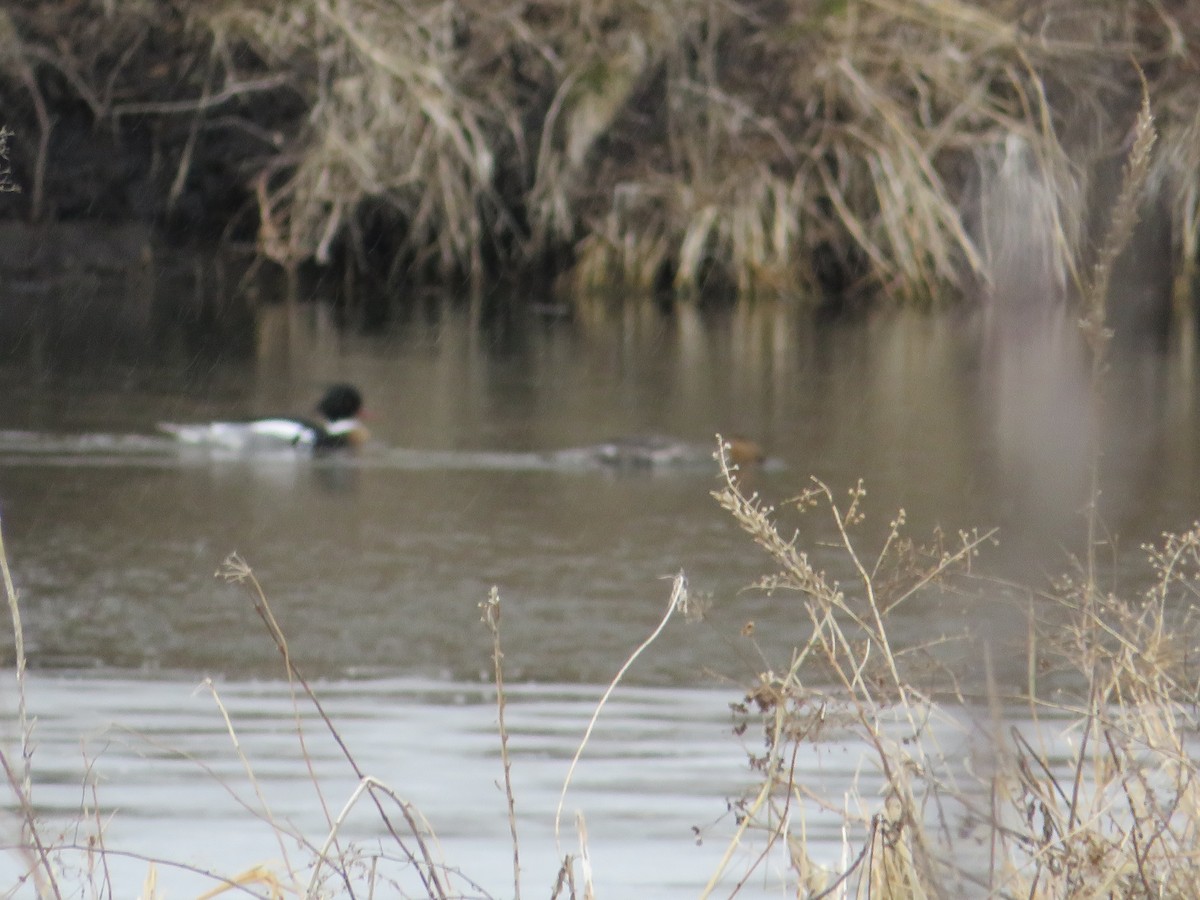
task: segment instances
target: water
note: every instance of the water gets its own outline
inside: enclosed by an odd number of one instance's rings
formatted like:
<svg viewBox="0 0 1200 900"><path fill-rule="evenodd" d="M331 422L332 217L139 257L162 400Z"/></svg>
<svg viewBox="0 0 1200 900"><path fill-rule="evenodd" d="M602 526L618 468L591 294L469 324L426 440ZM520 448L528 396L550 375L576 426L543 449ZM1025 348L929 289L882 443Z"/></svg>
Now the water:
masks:
<svg viewBox="0 0 1200 900"><path fill-rule="evenodd" d="M342 333L320 308L267 308L247 331L198 332L99 292L94 296L15 295L0 320L0 515L23 610L38 735L36 801L51 823L64 828L79 807L87 754L108 810L107 846L233 872L279 854L274 838L228 799L190 754L233 783L242 777L220 717L196 683L211 676L243 716L239 727L270 774L271 807L316 841L324 826L298 763L279 656L243 587L213 576L235 550L254 568L302 672L319 680L352 750L431 819L450 860L502 896L511 876L491 699L491 640L477 609L494 584L500 591L506 676L514 686L511 728L533 887L548 891L556 864L549 825L567 764L602 687L662 618L678 571L709 608L703 623L676 621L631 669L571 795L588 816L597 881L615 895L694 896L707 880L731 830L725 802L754 780L729 724L728 705L766 664L781 667L806 630L796 598L744 591L770 564L712 500L714 465L617 472L565 451L624 435L665 435L705 451L716 433L753 435L771 457L746 483L774 503L796 496L816 474L840 497L863 476L868 489L864 547L876 546L901 506L915 535L999 526L999 545L985 550L979 572L1040 587L1082 546L1089 438L1105 448L1103 510L1118 582L1142 584L1140 542L1189 526L1198 508L1195 355L1186 329L1169 346L1115 356L1104 411L1093 410L1069 328L1042 328L1016 345L973 315L890 315L825 323L781 304L724 313L614 306L566 318L526 314L477 326L453 304L430 304L380 335ZM372 412L373 448L356 460L236 459L180 451L155 425L308 409L326 382L358 383ZM995 653L1001 683L1025 677L1006 586L980 579L968 591L915 601L895 615L900 641L971 630L1007 650ZM847 584L854 578L827 515L783 513L820 565ZM354 778L326 747L317 761L336 808L350 793ZM770 897L783 890L785 861L775 858L750 885ZM146 864L130 859L121 883L140 883ZM378 838L377 822L364 815L353 834ZM716 829L696 848L692 826ZM834 830L815 837L839 853ZM200 889L182 880L172 896Z"/></svg>
<svg viewBox="0 0 1200 900"><path fill-rule="evenodd" d="M198 895L216 882L177 866L212 867L230 877L267 862L285 873L289 863L307 884L309 857L291 836L281 842L265 818L319 846L329 832L314 781L335 818L357 786L353 771L306 704L300 702L312 777L298 747L294 706L285 684L277 682L220 682L211 689L177 679L34 677L29 702L44 713L38 720L38 801L48 821L60 823L54 844L84 845L97 824L78 815L98 802L105 811L104 843L109 849L134 853L109 860L115 885L140 885L153 859L171 896ZM525 686L512 688L507 709L524 883L538 896L551 888L563 853L579 851L574 815L584 811L597 888L612 896L692 896L717 864L733 826L722 801L742 791L741 749L728 733L727 697L714 691L632 688L614 701L568 796L559 841L552 827L566 770L598 695L591 686ZM447 884L472 896L468 879L478 879L499 896L511 887L511 845L498 751L494 699L485 687L405 679L317 684L317 689L359 767L423 811L436 831L438 854ZM339 828L341 838L398 853L370 803L363 799ZM228 712L255 779L252 783L222 722L213 691ZM86 868L82 853L63 852L59 862L71 874ZM394 865L382 869L410 886L411 874ZM387 811L407 839L403 819L393 807ZM701 828L698 841L684 822Z"/></svg>

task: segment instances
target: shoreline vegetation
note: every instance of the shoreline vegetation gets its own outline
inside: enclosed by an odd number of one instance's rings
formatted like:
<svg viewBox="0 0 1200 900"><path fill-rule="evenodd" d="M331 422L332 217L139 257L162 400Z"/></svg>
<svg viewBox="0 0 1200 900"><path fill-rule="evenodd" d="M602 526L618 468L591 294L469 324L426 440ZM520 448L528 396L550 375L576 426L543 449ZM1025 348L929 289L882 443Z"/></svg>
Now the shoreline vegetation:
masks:
<svg viewBox="0 0 1200 900"><path fill-rule="evenodd" d="M348 294L451 285L483 292L499 281L555 285L565 296L605 293L727 300L779 295L842 304L874 299L938 306L988 288L1020 252L1039 256L1060 292L1079 295L1102 238L1094 224L1111 202L1144 82L1159 124L1160 145L1136 203L1148 225L1135 267L1160 270L1177 299L1190 292L1200 215L1200 84L1194 76L1200 17L1188 4L1076 0L986 3L949 0L774 2L612 0L577 4L343 0L136 0L49 0L0 10L0 113L11 136L11 179L22 191L5 196L2 215L31 221L142 221L182 240L222 241L289 272L329 271Z"/></svg>

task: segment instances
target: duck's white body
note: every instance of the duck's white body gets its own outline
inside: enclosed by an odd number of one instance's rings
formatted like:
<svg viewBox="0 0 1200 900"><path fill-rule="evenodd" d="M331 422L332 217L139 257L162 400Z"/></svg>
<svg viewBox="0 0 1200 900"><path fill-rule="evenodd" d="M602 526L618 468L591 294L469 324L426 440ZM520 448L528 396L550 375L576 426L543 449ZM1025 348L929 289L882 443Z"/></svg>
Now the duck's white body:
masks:
<svg viewBox="0 0 1200 900"><path fill-rule="evenodd" d="M347 385L339 385L330 389L317 408L320 418L271 417L239 422L222 421L200 424L160 424L160 429L175 436L180 443L230 453L246 453L311 452L360 447L368 437L365 425L356 417L362 404L358 391Z"/></svg>
<svg viewBox="0 0 1200 900"><path fill-rule="evenodd" d="M354 419L342 420L324 425L303 420L286 418L270 418L244 422L215 422L203 424L181 425L163 423L159 428L173 435L184 445L206 447L234 452L278 451L287 450L309 451L332 444L335 438L348 437L362 428L361 423Z"/></svg>

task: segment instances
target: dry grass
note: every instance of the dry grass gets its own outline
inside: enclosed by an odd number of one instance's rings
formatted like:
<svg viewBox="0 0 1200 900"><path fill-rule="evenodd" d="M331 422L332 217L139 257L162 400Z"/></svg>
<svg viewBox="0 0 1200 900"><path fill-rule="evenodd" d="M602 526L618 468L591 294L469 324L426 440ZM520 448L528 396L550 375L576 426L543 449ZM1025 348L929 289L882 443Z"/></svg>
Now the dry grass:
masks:
<svg viewBox="0 0 1200 900"><path fill-rule="evenodd" d="M831 580L796 542L779 534L773 510L742 490L722 444L719 501L772 560L775 570L759 587L796 606L808 622L808 635L784 670L765 671L741 704L743 721L760 723L764 742L751 761L762 782L737 805L738 831L703 896L727 892L730 875L745 885L774 848L786 854L799 896L1186 897L1200 874L1200 783L1194 757L1196 680L1191 668L1197 624L1191 611L1200 587L1200 527L1146 551L1156 583L1133 603L1097 593L1086 572L1057 584L1058 611L1034 629L1025 713L1009 698L973 699L956 688L955 671L939 661L939 642L903 648L890 636L897 611L968 576L990 534L962 534L920 547L906 537L903 513L890 523L876 549L865 553L865 494L860 484L841 501L818 481L792 503L806 515L824 513L853 576L844 586ZM312 842L274 819L219 694L212 694L259 801L246 809L278 834L282 864L216 877L212 898L235 886L269 896L354 896L395 889L390 863L419 877L419 896L450 897L485 894L439 856L432 828L396 791L361 770L292 657L265 597L245 563L232 556L220 574L249 588L249 596L279 650L297 701L295 730L302 749L306 740L300 705L315 709L359 780L338 811L330 807L314 774L311 781L329 827L324 838ZM40 896L61 896L58 860L82 849L42 841L32 798L32 757L26 741L23 763L2 759L25 826L24 842ZM862 787L855 793L826 796L797 762L800 746L833 741L861 752ZM497 596L494 592L482 610L494 636L501 751L513 838L514 896L521 893L515 802L509 777ZM343 841L339 833L350 811L363 801L372 804L400 854L392 860ZM576 826L583 844L579 857L566 855L552 896L592 897L583 819ZM833 812L844 817L841 863L807 842L808 817ZM100 829L100 842L89 847L97 888L114 895ZM630 659L631 664L686 602L686 583L678 577L663 622ZM757 843L761 849L744 872L731 872L736 849ZM19 610L0 545L0 556L20 649ZM157 869L151 865L143 896L157 896ZM1038 672L1055 670L1053 688L1041 689Z"/></svg>
<svg viewBox="0 0 1200 900"><path fill-rule="evenodd" d="M47 96L68 97L114 131L160 130L162 206L169 211L205 165L221 164L250 209L225 211L231 228L253 221L260 254L290 268L308 260L378 270L393 284L419 277L467 277L477 289L497 272L554 270L578 290L671 290L682 296L860 291L931 304L987 281L1006 264L1006 228L1033 235L1064 288L1081 286L1101 238L1088 223L1108 199L1097 169L1123 147L1140 91L1138 65L1160 119L1162 151L1134 201L1168 196L1175 243L1170 255L1181 274L1195 266L1200 230L1197 94L1188 51L1200 37L1200 18L1187 8L1127 0L987 3L958 0L737 3L730 0L591 0L580 4L354 0L89 2L87 16L60 2L5 13L0 22L0 98L10 110L32 215L39 215L54 128ZM994 218L1008 198L1027 200L1012 218ZM170 34L178 52L169 54L152 38Z"/></svg>
<svg viewBox="0 0 1200 900"><path fill-rule="evenodd" d="M1145 549L1153 584L1133 600L1104 590L1096 557L1098 466L1092 450L1093 480L1087 558L1030 609L1026 693L1006 695L991 680L986 647L971 634L939 635L916 645L897 640L895 623L915 602L938 602L975 575L976 559L995 533L936 534L924 545L909 538L903 510L872 540L861 482L842 498L818 480L786 505L800 515L827 515L826 533L849 576L844 584L830 578L798 540L780 533L777 510L742 488L727 445L718 437L719 488L713 496L763 551L773 567L756 588L793 606L806 631L787 664L764 670L738 705L740 731L755 723L763 736L750 761L758 783L735 804L737 831L702 894L710 897L736 877L735 894L774 852L787 856L798 895L810 897L1189 897L1200 875L1200 770L1195 763L1198 687L1193 661L1200 638L1194 609L1200 590L1200 526ZM244 586L281 657L295 705L295 731L327 829L315 842L275 820L218 694L212 693L257 799L252 808L279 839L282 866L217 877L212 897L229 887L256 887L273 896L348 896L393 889L400 879L386 865L397 864L417 879L421 896L444 898L484 892L440 857L433 828L398 792L363 770L297 664L261 587L243 560L232 555L219 574ZM1108 327L1105 283L1136 218L1136 201L1153 167L1154 123L1144 96L1120 192L1083 293L1081 326L1093 353L1093 402L1102 409ZM62 896L57 859L78 849L45 841L36 815L30 725L23 699L24 652L18 601L0 541L0 565L14 626L22 759L0 756L23 827L21 847L40 896ZM312 768L301 707L314 709L357 779L357 787L335 812ZM481 609L493 638L500 753L513 851L513 896L521 895L520 852L505 712L499 596L495 590ZM861 755L860 781L850 793L827 794L799 764L802 749L836 740ZM623 665L599 701L563 784L555 825L558 839L563 801L605 704L632 664L652 645L677 612L689 613L687 582L680 572L661 622ZM348 814L362 802L370 803L398 855L362 863L366 851L341 837ZM563 858L552 896L593 897L583 816L575 822L582 849ZM839 861L807 840L810 818L838 815L843 843ZM111 894L101 830L92 877ZM964 687L954 651L976 654L975 678ZM760 849L743 871L732 872L737 851L756 840ZM151 868L146 895L156 891Z"/></svg>
<svg viewBox="0 0 1200 900"><path fill-rule="evenodd" d="M891 523L879 550L867 557L856 529L864 520L861 483L843 504L819 481L793 502L798 510L825 509L854 583L846 587L830 582L793 539L780 536L773 509L743 492L720 444L723 486L714 496L765 551L777 571L758 586L772 594L795 595L809 624L809 634L784 672L765 671L740 705L744 729L752 719L761 723L765 749L751 756L762 783L738 806L742 831L766 834L766 844L786 846L801 896L954 897L1185 897L1193 895L1200 868L1200 774L1195 759L1197 680L1191 660L1199 637L1194 612L1200 585L1200 526L1146 549L1154 585L1132 600L1101 590L1097 548L1098 449L1082 462L1095 472L1088 518L1088 554L1075 575L1063 578L1030 611L1027 694L1003 696L989 677L974 699L959 691L953 669L937 680L938 696L915 687L929 682L915 663L934 648L899 646L889 634L889 619L907 600L967 571L986 535L963 535L949 548L936 539L924 554L903 538L903 512ZM1121 189L1086 286L1080 326L1093 353L1092 402L1102 409L1108 328L1106 283L1113 263L1130 236L1140 194L1150 171L1155 128L1144 96ZM864 767L872 775L854 797L822 795L795 765L802 745L819 745L830 727L865 754ZM840 867L814 858L805 837L808 816L819 810L842 815L844 846Z"/></svg>
<svg viewBox="0 0 1200 900"><path fill-rule="evenodd" d="M764 550L777 570L759 585L785 602L795 599L809 624L808 636L784 671L765 671L740 704L741 726L758 722L764 742L751 756L762 783L737 806L741 828L727 855L754 833L765 845L759 864L773 845L786 848L801 896L1190 897L1200 868L1197 834L1200 794L1195 749L1197 682L1191 661L1198 635L1193 610L1200 587L1200 527L1146 550L1156 583L1135 601L1097 593L1086 571L1057 585L1054 608L1031 622L1029 694L1022 697L960 694L953 670L936 680L937 696L923 690L933 647L901 647L889 637L889 619L909 599L963 576L988 535L961 535L954 545L914 555L903 552L902 515L892 524L879 550L865 558L857 528L864 520L861 484L841 503L819 482L795 502L799 510L824 509L849 566L859 577L846 587L832 582L792 540L780 536L772 511L742 489L723 461L724 485L714 496ZM831 743L859 749L863 783L853 795L823 795L811 774L795 766L802 747ZM811 816L842 815L845 845L840 866L805 839ZM889 557L902 556L909 579L882 579ZM1042 688L1037 674L1053 670L1053 683Z"/></svg>
<svg viewBox="0 0 1200 900"><path fill-rule="evenodd" d="M863 813L846 812L848 832L868 835L854 863L828 889L857 880L868 890L890 889L893 897L936 894L958 874L941 851L944 836L929 830L924 812L931 787L953 796L966 795L939 743L953 719L917 682L911 673L937 665L935 645L902 649L889 635L895 613L920 593L937 588L957 573L969 572L973 559L992 534L960 533L953 544L917 548L905 537L903 512L891 524L881 546L868 557L861 550L857 533L865 518L863 485L852 488L845 505L837 501L828 487L817 481L793 503L800 513L818 507L827 510L842 553L857 576L855 584L843 587L815 568L794 537L786 540L775 527L774 510L741 490L721 444L718 453L724 485L714 496L766 553L778 570L757 586L774 595L796 595L809 632L784 671L765 671L747 694L741 711L761 720L766 748L753 765L765 775L759 788L741 807L739 842L751 831L764 830L768 847L777 843L787 847L801 884L814 891L830 869L811 858L802 837L806 804L829 810L844 808L839 798L814 796L795 767L797 744L822 738L823 729L848 730L878 768L884 800L862 802ZM946 668L938 682L940 690L957 693L955 674ZM900 556L904 559L905 578L882 578ZM709 885L710 892L724 873L718 870Z"/></svg>
<svg viewBox="0 0 1200 900"><path fill-rule="evenodd" d="M148 870L140 895L147 900L167 895L158 888L159 870L176 867L205 877L217 886L199 896L201 900L232 894L278 898L301 897L419 896L440 899L490 896L462 871L444 861L432 825L398 791L362 769L319 698L291 656L286 639L253 572L239 556L231 555L217 575L247 588L254 607L281 656L292 695L295 735L316 803L322 812L328 832L316 841L273 813L254 766L243 748L238 730L215 685L206 679L203 685L211 694L255 799L245 801L234 787L225 783L228 792L277 840L281 863L257 866L231 874L109 849L105 844L101 807L93 792L95 821L81 820L76 831L89 836L80 842L66 832L51 840L43 837L40 815L33 801L34 784L32 722L26 712L24 685L25 658L18 600L0 539L0 566L14 628L21 760L15 761L1 748L0 758L22 827L21 836L14 849L22 858L38 897L127 896L133 887L113 883L107 862L110 855L144 859ZM314 711L358 781L338 810L330 805L308 748L305 708ZM515 806L510 777L499 632L499 596L494 590L484 608L485 620L494 633L501 752L513 843L514 897L520 897L520 872ZM364 802L371 805L390 840L367 846L347 841L341 833L352 812ZM552 896L568 898L591 897L590 882L578 893L575 887L575 856L566 855ZM199 760L191 760L215 779L219 777ZM176 753L171 747L157 747L161 752Z"/></svg>
<svg viewBox="0 0 1200 900"><path fill-rule="evenodd" d="M505 720L506 700L504 685L500 629L501 607L498 589L493 587L486 602L481 605L483 620L493 635L493 657L497 702L498 729L500 740L501 761L504 773L504 783L513 853L514 900L520 900L520 870L520 847L517 827L516 806L511 777L511 761L509 753L509 734Z"/></svg>
<svg viewBox="0 0 1200 900"><path fill-rule="evenodd" d="M830 578L795 536L780 534L776 510L742 488L725 443L718 438L719 488L713 496L765 553L773 569L756 587L793 605L808 627L787 665L765 669L740 703L741 729L756 721L763 737L750 760L759 782L736 806L737 832L703 893L712 896L730 872L737 850L755 836L763 848L738 879L737 893L776 847L787 855L798 895L810 897L1191 897L1200 874L1200 772L1195 761L1199 683L1192 664L1200 638L1194 609L1200 590L1200 525L1145 549L1153 584L1133 600L1103 590L1096 555L1098 467L1093 449L1093 480L1087 559L1030 611L1027 692L1021 697L1004 696L992 682L985 652L982 679L964 689L949 652L956 644L981 653L969 632L909 646L895 638L895 619L922 596L933 600L975 574L976 559L994 533L935 534L924 546L909 538L901 510L872 545L861 482L842 499L818 480L786 505L803 515L826 514L825 529L850 576L844 585ZM260 885L270 896L351 896L395 887L380 858L362 867L362 851L340 836L347 816L362 800L371 803L407 871L416 876L423 896L443 898L483 892L440 858L432 828L409 802L361 768L298 666L253 572L234 555L219 574L248 588L255 609L280 653L296 706L295 732L312 774L300 704L314 709L358 781L336 814L314 773L311 780L328 829L315 843L275 821L261 792L256 810L279 837L283 870L257 868L217 880L221 887ZM1102 407L1105 351L1109 340L1105 283L1136 219L1136 200L1153 171L1154 123L1144 94L1120 193L1085 284L1081 326L1093 351L1093 402ZM23 700L24 652L18 600L0 541L0 566L14 626L22 758L0 757L23 826L22 851L40 896L62 896L56 858L77 848L46 843L36 815L30 723ZM862 784L854 793L826 796L797 764L800 748L829 740L831 731L862 756ZM513 849L514 895L521 895L520 859L506 725L498 593L481 606L493 638L501 755ZM662 621L616 674L595 710L563 786L564 797L606 700L678 611L688 612L686 579L680 573ZM565 855L552 896L592 897L585 822L579 818L580 856ZM840 862L807 842L808 818L817 812L840 815L843 846ZM254 769L241 752L237 730L214 691L234 748L257 792ZM98 886L111 894L102 842L87 849L102 863L92 870ZM289 839L297 839L304 861L291 859ZM153 869L144 891L155 894ZM970 17L960 27L983 27ZM575 862L584 872L576 888Z"/></svg>
<svg viewBox="0 0 1200 900"><path fill-rule="evenodd" d="M1078 212L1057 201L1057 184L1085 197L1083 169L1072 169L1051 98L1073 82L1122 95L1115 50L1135 47L1141 22L1133 7L1105 3L1103 15L1033 32L981 7L946 1L847 4L820 21L785 16L770 25L792 43L772 43L742 6L617 7L639 26L636 40L591 6L568 12L553 6L533 22L488 5L471 21L466 46L489 41L492 66L509 57L497 31L562 79L548 96L552 125L533 143L522 136L522 107L487 93L463 54L454 7L415 5L397 19L385 5L315 0L280 10L265 4L226 8L205 21L217 36L257 35L265 59L309 59L314 117L297 147L320 151L265 170L258 182L266 252L283 262L322 251L368 198L382 196L413 229L412 253L432 253L444 266L475 266L486 242L511 229L525 241L560 241L588 221L579 270L651 286L667 265L679 290L702 289L704 278L727 277L743 291L800 276L784 261L811 226L826 240L861 252L871 279L901 295L986 268L987 254L966 234L941 174L946 155L986 156L1017 133L1022 164L1035 181L1057 167L1073 178L1047 181L1051 263L1079 286L1093 359L1093 402L1102 403L1109 275L1149 184L1194 161L1176 142L1195 133L1197 119L1169 123L1157 158L1149 82L1132 132L1126 172L1102 243L1088 253ZM1146 548L1153 586L1131 600L1099 589L1094 469L1088 558L1031 612L1027 692L1004 697L996 686L969 696L948 661L949 637L907 647L893 637L897 613L968 578L992 533L937 535L924 546L908 538L902 510L870 551L862 484L841 498L818 480L787 505L804 515L823 514L851 580L835 583L797 539L780 533L776 511L742 487L719 441L721 484L714 496L767 555L773 570L757 587L795 600L807 634L785 666L767 669L747 691L739 713L763 729L751 766L761 780L738 805L738 832L705 893L714 893L743 842L760 834L763 851L786 847L800 896L946 896L1192 896L1200 876L1200 781L1194 753L1200 526ZM296 736L304 749L300 702L315 709L359 783L336 813L313 780L329 832L304 846L305 864L291 861L280 830L284 872L255 869L223 882L260 885L274 895L357 894L389 883L372 868L366 884L340 829L356 803L370 802L425 896L460 894L420 812L361 768L299 669L251 569L232 557L221 574L247 586L296 694ZM38 829L17 593L0 543L0 564L16 637L21 757L0 756L23 826L22 850L41 896L61 895L55 852ZM861 753L879 789L822 797L796 766L800 751L832 730ZM755 91L721 66L738 41L803 83L811 102L762 115ZM652 84L666 96L667 121L655 123L655 156L595 154L639 108ZM496 184L501 145L532 165L536 202L526 228L515 228ZM493 631L504 773L514 853L514 890L520 894L520 861L505 728L498 597L483 608ZM805 840L809 815L841 815L844 850L839 864ZM611 52L578 58L534 27L575 31ZM1190 186L1176 207L1185 246L1195 247L1196 191ZM687 596L680 576L662 622L629 660L646 650ZM567 856L553 895L577 895L572 857ZM752 142L770 162L725 166ZM1094 75L1098 30L1105 30L1108 69ZM1184 36L1187 27L1156 6L1152 15ZM595 203L598 185L619 186L610 206ZM385 95L393 105L382 121L373 105ZM1077 114L1094 124L1106 116L1090 107ZM585 864L581 896L593 893ZM910 49L899 67L892 48Z"/></svg>

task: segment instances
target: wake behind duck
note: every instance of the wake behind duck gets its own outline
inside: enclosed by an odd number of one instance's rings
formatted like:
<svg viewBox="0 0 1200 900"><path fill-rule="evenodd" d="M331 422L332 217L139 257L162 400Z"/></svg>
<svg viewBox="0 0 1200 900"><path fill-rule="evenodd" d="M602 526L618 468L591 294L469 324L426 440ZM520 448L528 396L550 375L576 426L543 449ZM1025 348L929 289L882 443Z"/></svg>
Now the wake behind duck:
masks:
<svg viewBox="0 0 1200 900"><path fill-rule="evenodd" d="M159 423L160 436L95 434L66 435L0 430L0 465L26 463L76 465L162 465L218 461L268 463L320 458L360 468L458 470L610 472L614 475L703 471L713 465L713 445L687 442L661 435L627 436L559 450L451 450L409 449L372 443L369 453L353 453L366 445L369 435L361 420L364 399L356 386L344 383L331 386L317 403L314 417L279 416L189 424ZM730 461L741 468L775 468L757 443L741 436L726 441Z"/></svg>

